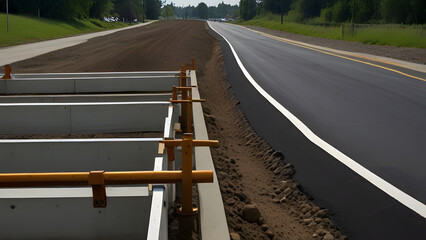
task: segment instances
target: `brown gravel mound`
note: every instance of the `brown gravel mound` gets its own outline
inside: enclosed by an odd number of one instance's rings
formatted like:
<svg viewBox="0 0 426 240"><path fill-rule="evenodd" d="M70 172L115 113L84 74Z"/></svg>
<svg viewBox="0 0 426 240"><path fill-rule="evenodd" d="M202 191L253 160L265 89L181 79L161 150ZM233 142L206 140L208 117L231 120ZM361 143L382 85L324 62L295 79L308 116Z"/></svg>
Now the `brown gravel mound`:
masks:
<svg viewBox="0 0 426 240"><path fill-rule="evenodd" d="M233 239L295 239L322 239L327 234L339 239L344 238L327 217L327 212L310 202L308 197L300 191L298 184L290 180L294 170L290 164L283 163L283 154L275 151L253 131L238 106L238 102L234 97L224 74L220 45L205 30L205 23L198 21L161 21L147 26L93 39L83 44L50 53L27 60L12 64L15 73L36 72L73 72L118 71L176 70L184 63L188 63L192 57L196 57L197 72L202 96L207 100L204 106L210 137L221 142L220 148L212 150L213 156L221 187L230 232ZM260 218L256 215L259 210Z"/></svg>
<svg viewBox="0 0 426 240"><path fill-rule="evenodd" d="M402 60L415 63L426 64L426 49L422 48L397 47L393 46L375 45L371 45L365 44L358 42L354 42L339 40L308 36L291 33L283 31L274 30L256 26L245 26L251 29L263 32L280 37L311 44L345 51L363 53L379 56Z"/></svg>

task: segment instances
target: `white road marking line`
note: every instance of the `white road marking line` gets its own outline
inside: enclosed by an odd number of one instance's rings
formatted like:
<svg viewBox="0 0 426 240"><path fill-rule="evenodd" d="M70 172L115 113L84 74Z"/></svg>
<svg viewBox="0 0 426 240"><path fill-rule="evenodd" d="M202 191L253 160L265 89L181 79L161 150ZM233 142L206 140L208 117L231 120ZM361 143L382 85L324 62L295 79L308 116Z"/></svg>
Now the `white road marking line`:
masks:
<svg viewBox="0 0 426 240"><path fill-rule="evenodd" d="M288 119L313 143L331 155L352 170L387 194L426 219L426 205L402 191L370 171L352 159L341 152L319 137L314 133L300 120L284 107L264 90L253 78L242 63L238 55L230 42L223 35L213 28L209 21L208 22L209 27L223 38L228 44L240 68L248 80L262 96L266 99L279 111Z"/></svg>

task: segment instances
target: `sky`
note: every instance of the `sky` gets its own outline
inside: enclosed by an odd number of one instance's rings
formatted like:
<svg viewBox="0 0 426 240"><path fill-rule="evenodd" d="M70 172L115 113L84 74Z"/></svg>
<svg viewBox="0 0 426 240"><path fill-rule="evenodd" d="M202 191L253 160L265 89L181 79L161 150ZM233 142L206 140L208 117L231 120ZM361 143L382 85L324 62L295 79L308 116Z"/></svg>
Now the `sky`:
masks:
<svg viewBox="0 0 426 240"><path fill-rule="evenodd" d="M235 5L239 5L239 1L241 0L166 0L166 4L171 4L169 3L173 2L175 6L187 6L189 5L196 6L201 2L203 2L207 4L207 6L216 6L223 1L226 4Z"/></svg>

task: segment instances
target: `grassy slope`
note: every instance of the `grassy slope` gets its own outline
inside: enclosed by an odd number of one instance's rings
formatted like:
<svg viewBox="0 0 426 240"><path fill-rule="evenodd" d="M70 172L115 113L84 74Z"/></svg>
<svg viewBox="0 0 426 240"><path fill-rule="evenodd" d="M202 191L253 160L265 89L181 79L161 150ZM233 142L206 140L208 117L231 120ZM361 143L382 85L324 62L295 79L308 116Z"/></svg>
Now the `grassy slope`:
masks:
<svg viewBox="0 0 426 240"><path fill-rule="evenodd" d="M96 19L84 20L76 20L72 22L64 22L39 18L26 17L14 15L9 15L9 33L7 33L6 20L6 14L0 14L0 47L13 45L32 42L49 39L59 38L61 37L110 29L128 26L129 25L121 22L107 23Z"/></svg>
<svg viewBox="0 0 426 240"><path fill-rule="evenodd" d="M356 41L368 44L388 45L395 46L407 47L426 48L426 27L424 27L422 37L420 28L415 29L410 26L403 26L401 29L400 25L386 25L357 29L353 35L349 33L349 25L345 24L343 38L341 32L341 27L333 26L327 26L324 30L324 27L320 25L313 25L296 23L287 21L284 18L284 24L280 24L280 16L272 16L269 21L267 16L263 16L247 21L243 21L237 22L237 24L244 25L252 25L304 35L335 39L343 39L349 41Z"/></svg>

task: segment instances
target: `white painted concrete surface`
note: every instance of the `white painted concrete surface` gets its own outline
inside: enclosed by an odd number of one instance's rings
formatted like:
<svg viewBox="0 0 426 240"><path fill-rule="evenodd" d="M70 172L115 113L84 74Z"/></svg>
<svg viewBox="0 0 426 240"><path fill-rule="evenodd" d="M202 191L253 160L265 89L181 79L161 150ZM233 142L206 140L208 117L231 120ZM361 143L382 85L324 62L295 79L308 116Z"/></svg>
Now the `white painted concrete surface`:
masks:
<svg viewBox="0 0 426 240"><path fill-rule="evenodd" d="M31 78L7 80L2 78L0 81L0 94L36 94L45 93L49 94L80 93L89 93L130 92L171 92L174 86L178 85L178 77L172 76L122 76L120 77L89 77L67 78Z"/></svg>
<svg viewBox="0 0 426 240"><path fill-rule="evenodd" d="M114 139L114 141L105 139L87 139L57 140L42 139L38 140L0 140L0 173L18 173L41 172L75 172L100 170L111 171L135 171L152 170L154 167L154 159L158 154L158 142L161 138L153 139L138 138L125 140Z"/></svg>
<svg viewBox="0 0 426 240"><path fill-rule="evenodd" d="M0 96L0 103L66 103L89 102L131 102L154 101L167 101L171 99L172 95L171 93L143 93L141 94L137 93L135 94L129 93L125 94L67 94L57 95L59 94L51 95L4 95Z"/></svg>
<svg viewBox="0 0 426 240"><path fill-rule="evenodd" d="M147 240L168 240L168 211L170 204L174 204L173 203L172 199L167 199L169 189L167 186L171 184L154 184L152 192L152 200L148 232ZM167 158L157 157L155 161L154 171L158 171L167 170Z"/></svg>
<svg viewBox="0 0 426 240"><path fill-rule="evenodd" d="M149 131L162 132L164 128L165 117L167 117L169 104L168 102L130 102L108 103L105 102L101 103L40 103L0 104L0 134L60 134L83 133L106 133L129 132L145 132Z"/></svg>
<svg viewBox="0 0 426 240"><path fill-rule="evenodd" d="M1 230L0 239L44 239L142 239L146 239L149 222L149 215L151 204L151 196L139 197L108 197L107 202L107 208L93 208L92 197L78 198L0 198L0 228Z"/></svg>
<svg viewBox="0 0 426 240"><path fill-rule="evenodd" d="M16 79L40 78L71 78L92 77L112 77L135 76L166 76L170 77L174 76L180 72L178 71L134 71L130 72L94 72L72 73L31 73L13 74Z"/></svg>

